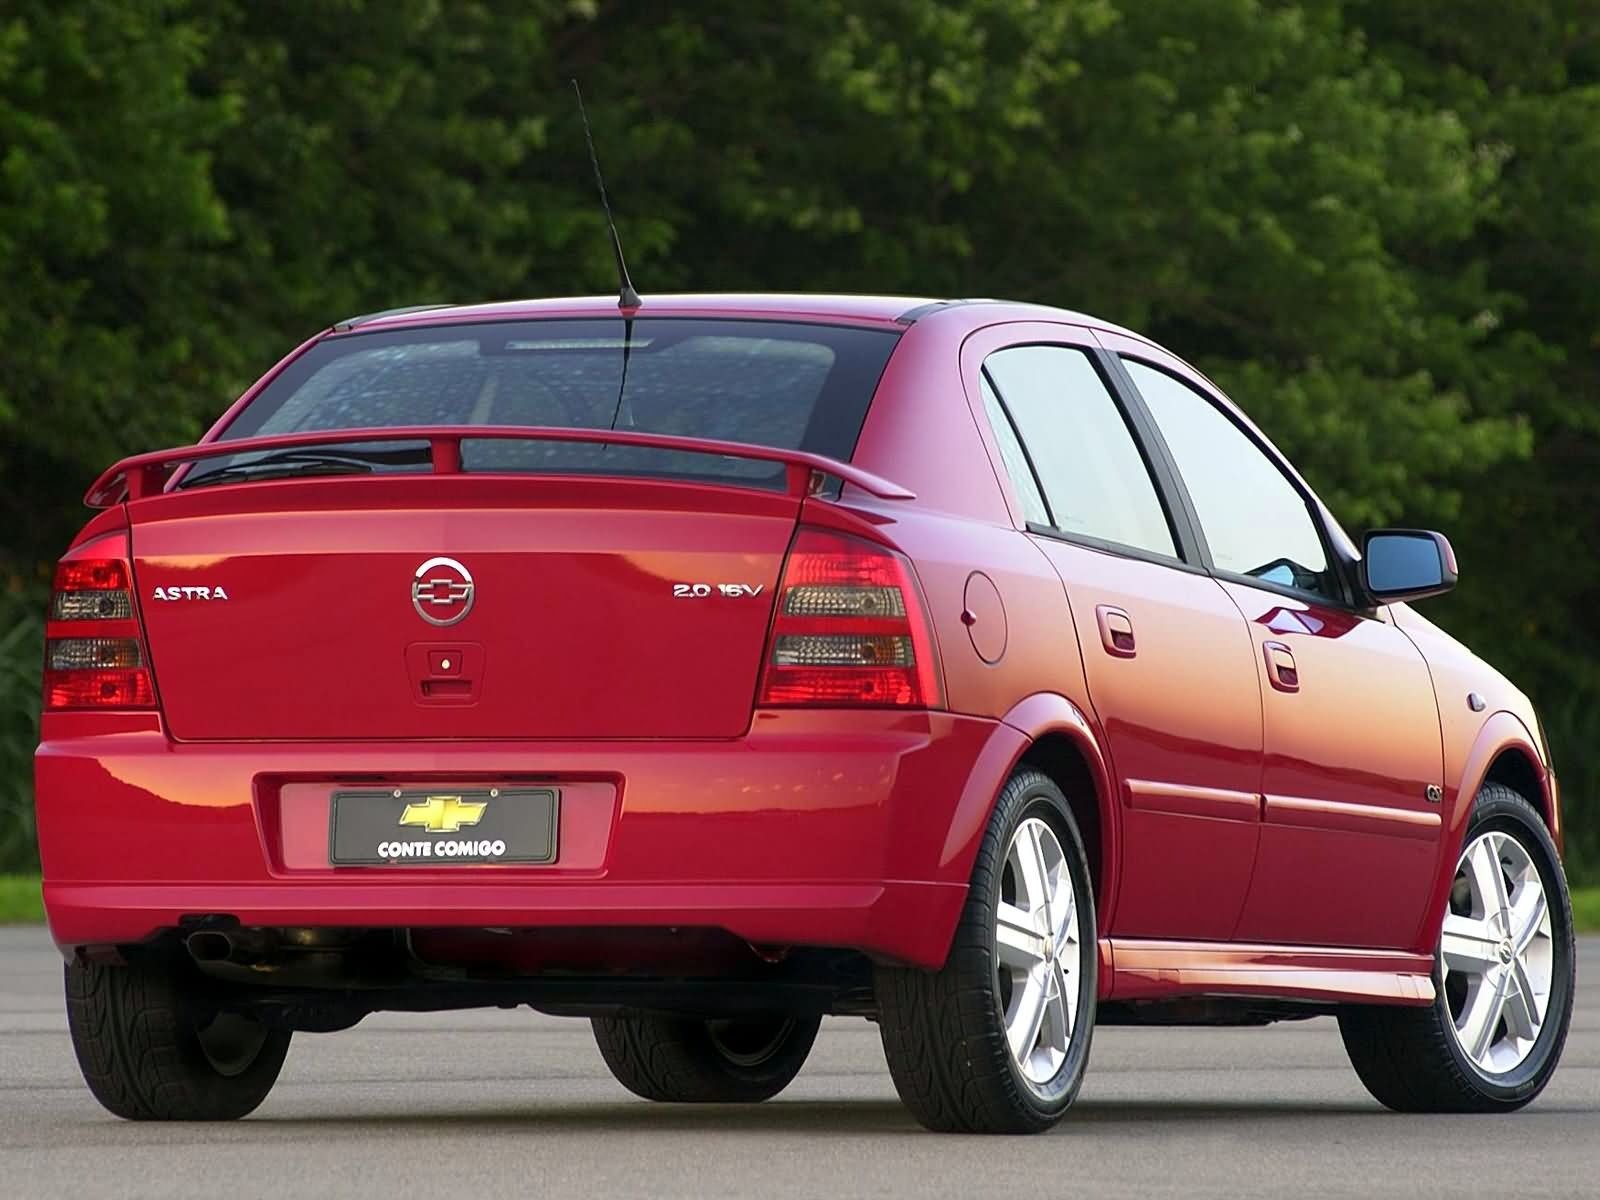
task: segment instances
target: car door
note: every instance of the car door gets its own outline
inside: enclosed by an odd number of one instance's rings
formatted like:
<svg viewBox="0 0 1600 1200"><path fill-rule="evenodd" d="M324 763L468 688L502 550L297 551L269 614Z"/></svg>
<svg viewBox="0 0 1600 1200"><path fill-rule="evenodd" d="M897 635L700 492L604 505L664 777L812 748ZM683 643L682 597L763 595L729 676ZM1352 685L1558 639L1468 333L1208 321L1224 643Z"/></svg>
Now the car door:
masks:
<svg viewBox="0 0 1600 1200"><path fill-rule="evenodd" d="M1131 342L1121 358L1178 470L1214 575L1248 623L1260 675L1264 728L1262 831L1253 879L1234 937L1240 941L1396 948L1411 944L1429 898L1441 830L1437 786L1442 780L1442 745L1435 696L1427 665L1414 644L1380 612L1356 611L1332 523L1303 484L1262 438L1176 361Z"/></svg>
<svg viewBox="0 0 1600 1200"><path fill-rule="evenodd" d="M1244 901L1256 848L1261 740L1260 700L1248 634L1238 611L1192 558L1185 526L1171 519L1124 410L1107 383L1108 363L1082 329L1043 325L1011 328L982 342L977 386L1031 538L1060 574L1069 604L1062 607L1061 635L1079 639L1093 708L1119 789L1122 855L1120 884L1105 930L1114 936L1219 939L1231 933Z"/></svg>

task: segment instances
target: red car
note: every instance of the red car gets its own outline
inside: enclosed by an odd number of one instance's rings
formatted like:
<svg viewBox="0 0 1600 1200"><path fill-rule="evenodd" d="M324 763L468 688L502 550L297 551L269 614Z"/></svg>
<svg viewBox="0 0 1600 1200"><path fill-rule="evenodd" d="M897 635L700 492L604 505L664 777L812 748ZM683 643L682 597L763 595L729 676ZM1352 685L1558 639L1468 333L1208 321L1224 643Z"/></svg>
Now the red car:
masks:
<svg viewBox="0 0 1600 1200"><path fill-rule="evenodd" d="M876 1019L897 1089L920 1122L939 1130L1035 1131L1057 1122L1080 1088L1096 1023L1244 1025L1335 1013L1356 1071L1377 1099L1397 1110L1512 1110L1536 1096L1555 1069L1573 1006L1574 952L1556 782L1536 716L1521 692L1408 606L1455 582L1454 554L1435 532L1374 530L1359 550L1264 435L1192 367L1140 336L1079 314L1013 303L799 296L558 300L399 311L343 321L289 354L196 445L125 459L92 485L93 517L59 564L50 611L36 805L49 924L65 956L70 1029L87 1084L108 1110L132 1119L239 1118L266 1097L295 1031L333 1032L375 1011L519 1005L590 1018L606 1063L632 1092L661 1101L758 1101L790 1082L828 1013Z"/></svg>

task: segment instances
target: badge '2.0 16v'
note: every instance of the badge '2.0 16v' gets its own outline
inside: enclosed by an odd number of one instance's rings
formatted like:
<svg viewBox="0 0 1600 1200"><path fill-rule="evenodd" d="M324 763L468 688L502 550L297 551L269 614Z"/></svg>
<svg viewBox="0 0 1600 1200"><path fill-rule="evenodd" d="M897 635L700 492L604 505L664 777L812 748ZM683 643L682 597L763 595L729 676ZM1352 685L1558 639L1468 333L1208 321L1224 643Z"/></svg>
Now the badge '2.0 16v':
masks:
<svg viewBox="0 0 1600 1200"><path fill-rule="evenodd" d="M1431 531L1377 530L1355 545L1264 435L1194 369L1146 339L1079 314L1009 303L800 296L577 299L398 312L341 322L288 355L194 446L127 458L91 486L92 519L59 563L50 611L37 796L46 907L65 965L69 1022L86 1081L105 1107L128 1118L238 1118L267 1096L294 1032L330 1033L377 1011L522 1005L591 1019L604 1059L626 1088L657 1101L760 1101L787 1086L829 1012L877 1020L895 1086L918 1119L937 1130L1032 1131L1052 1125L1077 1095L1097 1023L1250 1024L1334 1013L1355 1069L1377 1099L1398 1110L1510 1111L1535 1097L1556 1067L1572 1009L1574 953L1556 782L1538 720L1522 693L1411 607L1456 581L1449 542Z"/></svg>

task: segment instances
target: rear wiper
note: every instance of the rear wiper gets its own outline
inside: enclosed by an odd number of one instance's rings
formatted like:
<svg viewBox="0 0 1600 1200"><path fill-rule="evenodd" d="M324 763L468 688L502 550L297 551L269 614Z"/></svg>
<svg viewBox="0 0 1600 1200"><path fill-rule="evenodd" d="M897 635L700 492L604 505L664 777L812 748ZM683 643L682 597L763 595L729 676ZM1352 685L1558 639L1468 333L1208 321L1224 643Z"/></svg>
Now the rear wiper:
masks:
<svg viewBox="0 0 1600 1200"><path fill-rule="evenodd" d="M254 479L277 478L305 475L326 475L371 473L379 466L400 466L421 464L431 462L431 451L426 445L392 450L317 450L291 449L267 453L251 460L189 475L181 483L184 488Z"/></svg>

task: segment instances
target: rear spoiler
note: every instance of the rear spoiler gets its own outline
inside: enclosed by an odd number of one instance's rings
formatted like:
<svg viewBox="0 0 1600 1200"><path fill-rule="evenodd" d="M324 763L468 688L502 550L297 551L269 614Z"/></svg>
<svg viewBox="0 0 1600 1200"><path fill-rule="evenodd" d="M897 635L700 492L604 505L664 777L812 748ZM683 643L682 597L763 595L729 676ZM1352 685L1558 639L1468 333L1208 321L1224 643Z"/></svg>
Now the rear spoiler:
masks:
<svg viewBox="0 0 1600 1200"><path fill-rule="evenodd" d="M882 499L913 500L916 494L861 468L828 457L797 450L628 430L499 426L410 426L317 431L209 442L130 456L110 467L91 486L85 496L87 506L107 509L125 500L136 500L160 493L174 468L190 462L256 452L368 442L428 441L433 474L461 474L461 443L465 440L515 440L596 443L651 448L782 463L787 469L787 491L800 498L815 493L824 475L838 478Z"/></svg>

